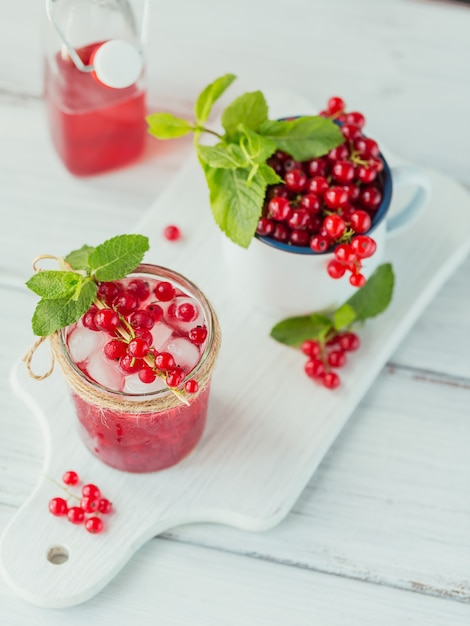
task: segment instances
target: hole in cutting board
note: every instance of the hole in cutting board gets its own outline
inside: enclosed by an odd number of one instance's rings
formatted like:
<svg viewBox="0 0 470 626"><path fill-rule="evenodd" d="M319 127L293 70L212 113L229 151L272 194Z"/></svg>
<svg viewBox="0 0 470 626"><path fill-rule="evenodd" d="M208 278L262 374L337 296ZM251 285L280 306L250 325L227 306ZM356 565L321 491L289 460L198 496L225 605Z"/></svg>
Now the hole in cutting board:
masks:
<svg viewBox="0 0 470 626"><path fill-rule="evenodd" d="M53 564L58 565L65 563L69 558L69 552L65 547L61 546L57 546L50 548L47 554L47 560Z"/></svg>

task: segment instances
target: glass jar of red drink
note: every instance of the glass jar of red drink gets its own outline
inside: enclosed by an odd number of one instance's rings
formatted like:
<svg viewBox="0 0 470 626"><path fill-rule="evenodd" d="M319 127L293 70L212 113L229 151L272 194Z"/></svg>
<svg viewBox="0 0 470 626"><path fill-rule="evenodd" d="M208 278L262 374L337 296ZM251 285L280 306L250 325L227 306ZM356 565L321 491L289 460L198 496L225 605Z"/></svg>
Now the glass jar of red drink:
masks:
<svg viewBox="0 0 470 626"><path fill-rule="evenodd" d="M45 100L51 137L54 145L66 168L74 175L87 176L124 166L138 157L143 150L146 133L146 96L143 57L144 59L149 0L46 0L45 75Z"/></svg>
<svg viewBox="0 0 470 626"><path fill-rule="evenodd" d="M132 472L150 472L164 469L178 463L194 449L203 434L208 406L212 371L220 344L220 331L216 315L204 294L191 282L181 275L166 268L146 264L141 266L124 281L124 286L136 281L146 281L152 292L141 305L146 308L149 302L155 301L154 287L163 282L173 285L175 294L174 299L154 302L165 311L153 330L156 343L153 347L157 353L173 351L174 357L185 370L184 378L176 388L170 388L165 384L141 384L135 374L122 374L124 382L115 382L116 389L108 387L115 376L121 381L119 364L103 360L103 368L109 367L112 374L96 371L96 350L103 351L103 347L113 336L101 337L107 333L94 333L90 340L96 340L97 349L91 348L88 357L82 350L91 337L79 335L74 340L73 333L87 333L81 321L64 329L52 339L53 350L69 384L78 420L80 437L91 452L103 462L117 469ZM175 311L178 299L186 303L191 302L196 309L196 318L193 323L186 317L181 321ZM204 329L203 342L198 338L191 348L188 337L193 337L191 328ZM192 388L187 386L187 381L192 381ZM73 346L78 344L78 354ZM91 358L95 359L92 367Z"/></svg>

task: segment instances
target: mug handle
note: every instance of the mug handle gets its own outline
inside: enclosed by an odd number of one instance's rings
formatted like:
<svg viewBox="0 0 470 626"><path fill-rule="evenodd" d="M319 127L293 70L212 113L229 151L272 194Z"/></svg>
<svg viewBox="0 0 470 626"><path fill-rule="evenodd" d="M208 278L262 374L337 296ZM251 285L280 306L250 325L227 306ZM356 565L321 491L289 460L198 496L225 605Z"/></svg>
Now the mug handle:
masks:
<svg viewBox="0 0 470 626"><path fill-rule="evenodd" d="M431 184L428 176L421 168L411 165L406 165L391 168L392 180L393 189L403 186L413 185L417 188L413 196L405 206L396 214L391 217L387 220L387 237L394 236L406 228L419 217L431 196Z"/></svg>

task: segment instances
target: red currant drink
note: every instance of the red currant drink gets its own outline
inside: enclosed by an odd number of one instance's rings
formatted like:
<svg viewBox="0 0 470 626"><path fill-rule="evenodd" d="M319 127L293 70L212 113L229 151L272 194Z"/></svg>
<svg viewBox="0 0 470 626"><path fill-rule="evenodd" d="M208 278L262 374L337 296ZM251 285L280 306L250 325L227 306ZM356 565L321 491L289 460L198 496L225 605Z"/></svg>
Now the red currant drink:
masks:
<svg viewBox="0 0 470 626"><path fill-rule="evenodd" d="M70 173L81 176L91 175L124 165L137 157L143 149L146 132L145 113L145 91L136 83L124 89L114 89L101 84L92 73L88 73L78 70L69 56L58 53L54 58L54 66L46 65L45 78L45 89L46 103L52 140L59 155ZM76 50L85 65L89 65L93 53L102 43L96 43Z"/></svg>
<svg viewBox="0 0 470 626"><path fill-rule="evenodd" d="M191 283L178 274L157 266L141 265L140 271L121 281L101 284L98 291L99 308L94 306L76 323L65 329L62 339L62 347L69 369L66 374L72 388L72 395L78 417L80 434L88 449L105 463L118 469L133 472L148 472L164 469L177 463L192 451L203 434L208 406L211 373L218 347L218 327L214 312L202 293Z"/></svg>

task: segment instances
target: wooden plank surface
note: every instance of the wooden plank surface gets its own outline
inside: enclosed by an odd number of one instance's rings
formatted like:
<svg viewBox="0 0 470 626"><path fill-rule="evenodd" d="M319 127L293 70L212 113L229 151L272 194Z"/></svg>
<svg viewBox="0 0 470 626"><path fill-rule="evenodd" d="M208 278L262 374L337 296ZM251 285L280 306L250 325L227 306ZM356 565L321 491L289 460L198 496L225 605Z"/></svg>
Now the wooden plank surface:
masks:
<svg viewBox="0 0 470 626"><path fill-rule="evenodd" d="M0 615L8 625L98 622L110 623L157 620L165 624L307 624L340 624L397 623L462 625L469 623L470 469L467 450L470 437L470 263L468 258L433 300L394 355L341 434L285 522L266 533L246 533L218 526L202 525L175 529L164 539L151 541L108 588L87 604L67 611L49 612L22 603L0 582ZM470 186L469 125L463 123L470 107L468 77L470 10L454 3L394 0L385 5L369 0L328 2L296 0L289 4L290 27L281 3L204 0L196 13L191 3L158 2L153 15L149 78L151 108L169 108L188 115L199 88L220 73L235 71L244 88L284 87L320 103L337 93L367 113L370 131L400 155L443 171ZM0 347L0 427L0 532L33 489L42 465L42 443L38 426L23 405L11 394L6 380L12 361L30 342L28 327L34 299L20 288L40 244L41 252L71 249L84 242L97 243L137 222L166 184L190 146L184 139L168 146L149 140L143 159L130 169L90 179L74 179L63 170L50 145L43 112L40 25L43 6L34 0L13 3L3 0L4 19L0 20L0 229L0 288L4 334Z"/></svg>

